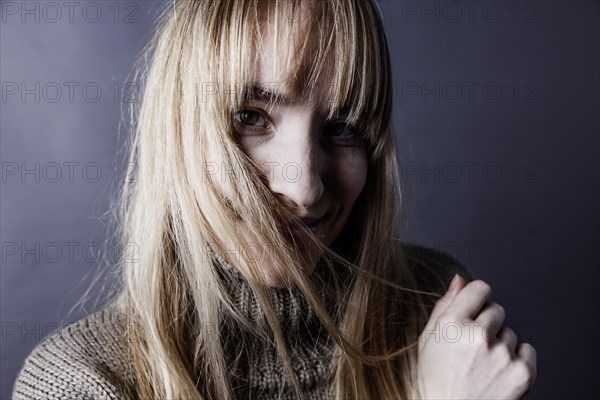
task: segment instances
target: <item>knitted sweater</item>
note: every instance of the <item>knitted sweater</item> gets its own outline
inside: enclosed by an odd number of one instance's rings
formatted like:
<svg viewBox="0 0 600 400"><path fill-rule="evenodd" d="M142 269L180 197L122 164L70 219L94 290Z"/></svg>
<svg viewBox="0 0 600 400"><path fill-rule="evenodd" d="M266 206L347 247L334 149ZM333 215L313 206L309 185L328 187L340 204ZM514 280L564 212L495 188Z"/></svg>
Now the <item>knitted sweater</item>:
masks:
<svg viewBox="0 0 600 400"><path fill-rule="evenodd" d="M135 380L131 371L132 365L127 338L127 316L114 305L110 305L78 321L55 332L46 338L30 353L18 375L13 391L13 400L54 399L120 399L125 398L119 388L128 385L135 391ZM293 366L302 389L311 399L322 399L330 397L328 390L333 374L330 361L333 353L334 343L312 311L306 300L297 289L279 289L273 288L270 292L276 308L277 315L283 327ZM294 398L293 393L275 348L261 340L256 339L246 341L243 362L239 363L236 371L239 378L232 380L239 398L265 399ZM455 273L459 273L468 281L472 279L469 271L454 259L446 254L424 247L405 244L409 264L418 279L418 286L423 289L444 293L449 281ZM235 300L239 311L255 323L263 323L263 316L248 283L238 274L228 275L242 285L240 291L236 291ZM225 331L224 343L241 343L240 336L248 333L241 326ZM442 278L443 285L437 283L436 275Z"/></svg>

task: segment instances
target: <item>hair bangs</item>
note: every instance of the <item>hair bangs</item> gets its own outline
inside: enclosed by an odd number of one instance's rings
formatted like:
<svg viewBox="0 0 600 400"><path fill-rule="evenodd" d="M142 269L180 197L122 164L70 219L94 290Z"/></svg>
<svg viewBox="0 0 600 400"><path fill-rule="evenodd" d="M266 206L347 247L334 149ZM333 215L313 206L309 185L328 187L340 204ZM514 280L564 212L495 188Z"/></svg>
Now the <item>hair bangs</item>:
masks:
<svg viewBox="0 0 600 400"><path fill-rule="evenodd" d="M274 32L273 54L277 55L273 60L278 76L277 82L273 82L300 94L305 98L311 98L317 94L321 102L327 103L328 119L346 118L346 122L360 131L368 145L372 158L378 158L390 134L392 91L391 66L383 27L372 2L347 2L287 0L283 2L268 2L269 9L266 14ZM259 32L258 43L263 44Z"/></svg>
<svg viewBox="0 0 600 400"><path fill-rule="evenodd" d="M331 115L346 115L347 122L361 131L368 146L371 158L378 158L384 142L389 141L392 101L391 68L383 29L370 2L336 2L337 9L333 13L332 35L334 35L334 68L329 97L332 104Z"/></svg>
<svg viewBox="0 0 600 400"><path fill-rule="evenodd" d="M382 26L376 10L370 2L347 2L285 0L264 2L244 1L228 3L228 9L220 11L234 16L229 29L229 39L223 42L235 44L228 49L220 49L230 54L221 54L227 59L235 62L228 63L229 69L221 72L227 75L219 77L233 88L228 106L230 112L234 112L253 94L251 89L259 81L258 64L268 49L272 56L272 79L268 82L263 82L275 96L269 99L267 106L271 110L282 95L293 93L309 99L319 95L319 100L327 105L328 119L345 118L347 123L359 129L370 148L372 157L377 158L391 121L392 84L390 62ZM265 41L269 33L272 38L271 44ZM271 31L265 32L267 25Z"/></svg>

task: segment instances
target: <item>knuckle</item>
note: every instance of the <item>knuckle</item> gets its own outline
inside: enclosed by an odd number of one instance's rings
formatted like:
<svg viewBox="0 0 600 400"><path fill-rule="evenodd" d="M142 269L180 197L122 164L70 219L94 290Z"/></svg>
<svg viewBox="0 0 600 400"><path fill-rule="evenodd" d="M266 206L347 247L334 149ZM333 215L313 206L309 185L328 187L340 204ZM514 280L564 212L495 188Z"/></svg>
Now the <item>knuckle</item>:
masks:
<svg viewBox="0 0 600 400"><path fill-rule="evenodd" d="M537 355L536 354L536 351L534 347L529 343L524 342L524 343L521 344L521 346L526 347L533 356Z"/></svg>
<svg viewBox="0 0 600 400"><path fill-rule="evenodd" d="M511 341L515 341L517 338L517 336L515 332L509 327L505 327L507 326L503 327L504 331L505 336L506 334L507 339Z"/></svg>
<svg viewBox="0 0 600 400"><path fill-rule="evenodd" d="M477 290L481 292L482 294L487 296L491 295L491 286L487 283L482 280L475 280L470 283L473 285L477 288Z"/></svg>
<svg viewBox="0 0 600 400"><path fill-rule="evenodd" d="M537 352L534 347L529 344L527 345L530 347L532 355L532 360L535 367L536 364L537 356Z"/></svg>
<svg viewBox="0 0 600 400"><path fill-rule="evenodd" d="M499 315L501 320L504 320L506 315L506 313L505 309L502 305L495 303L494 304L497 309L497 311Z"/></svg>
<svg viewBox="0 0 600 400"><path fill-rule="evenodd" d="M521 352L523 352L524 347L527 351L526 356L521 358L524 360L535 369L536 368L537 360L537 353L535 349L531 344L527 343L521 343L520 345L522 349Z"/></svg>

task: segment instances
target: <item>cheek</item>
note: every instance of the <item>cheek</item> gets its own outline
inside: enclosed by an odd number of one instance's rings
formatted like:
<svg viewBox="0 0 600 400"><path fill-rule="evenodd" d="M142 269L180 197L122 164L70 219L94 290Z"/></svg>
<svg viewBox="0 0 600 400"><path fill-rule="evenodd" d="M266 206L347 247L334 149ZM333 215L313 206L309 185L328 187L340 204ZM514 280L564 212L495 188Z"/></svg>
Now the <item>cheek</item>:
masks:
<svg viewBox="0 0 600 400"><path fill-rule="evenodd" d="M362 191L366 183L368 165L366 152L364 148L346 148L338 158L336 164L336 185L338 189L340 197L351 207L356 199Z"/></svg>

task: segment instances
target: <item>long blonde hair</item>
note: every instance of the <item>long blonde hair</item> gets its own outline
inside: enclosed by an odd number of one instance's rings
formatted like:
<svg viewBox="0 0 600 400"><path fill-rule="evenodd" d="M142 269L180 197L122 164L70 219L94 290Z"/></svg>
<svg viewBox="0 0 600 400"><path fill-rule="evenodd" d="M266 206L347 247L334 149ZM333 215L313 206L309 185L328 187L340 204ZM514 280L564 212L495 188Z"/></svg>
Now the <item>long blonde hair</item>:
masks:
<svg viewBox="0 0 600 400"><path fill-rule="evenodd" d="M140 58L135 81L143 83L142 102L132 109L134 126L128 161L137 182L125 182L118 198L119 235L123 249L135 243L135 258L123 257L119 266L123 272L123 287L114 300L134 323L129 326L137 394L141 399L235 399L222 343L214 338L217 325L234 308L214 266L218 255L252 252L250 244L235 228L236 218L243 218L259 241L269 244L271 255L293 280L335 342L333 394L342 399L412 398L416 397L416 345L427 316L398 241L401 193L392 125L392 87L390 57L377 5L372 0L303 0L310 14L309 31L295 47L291 45L301 0L271 1L239 0L179 0L166 6L154 35ZM276 224L281 218L293 220L268 187L263 175L235 142L231 116L244 102L244 85L252 82L261 19L268 17L275 31L275 59L284 83L297 86L303 62L309 61L300 90L307 94L314 90L326 60L335 64L330 91L330 116L347 109L349 122L363 131L368 158L368 180L341 235L329 249L316 241L325 269L341 265L352 274L352 284L344 288L334 315L330 315L301 269L299 249L287 245ZM255 259L231 256L227 261L246 274L258 298L297 396L303 396L290 362L282 332ZM226 180L214 172L216 168L228 171ZM240 323L249 325L241 316L233 315Z"/></svg>

